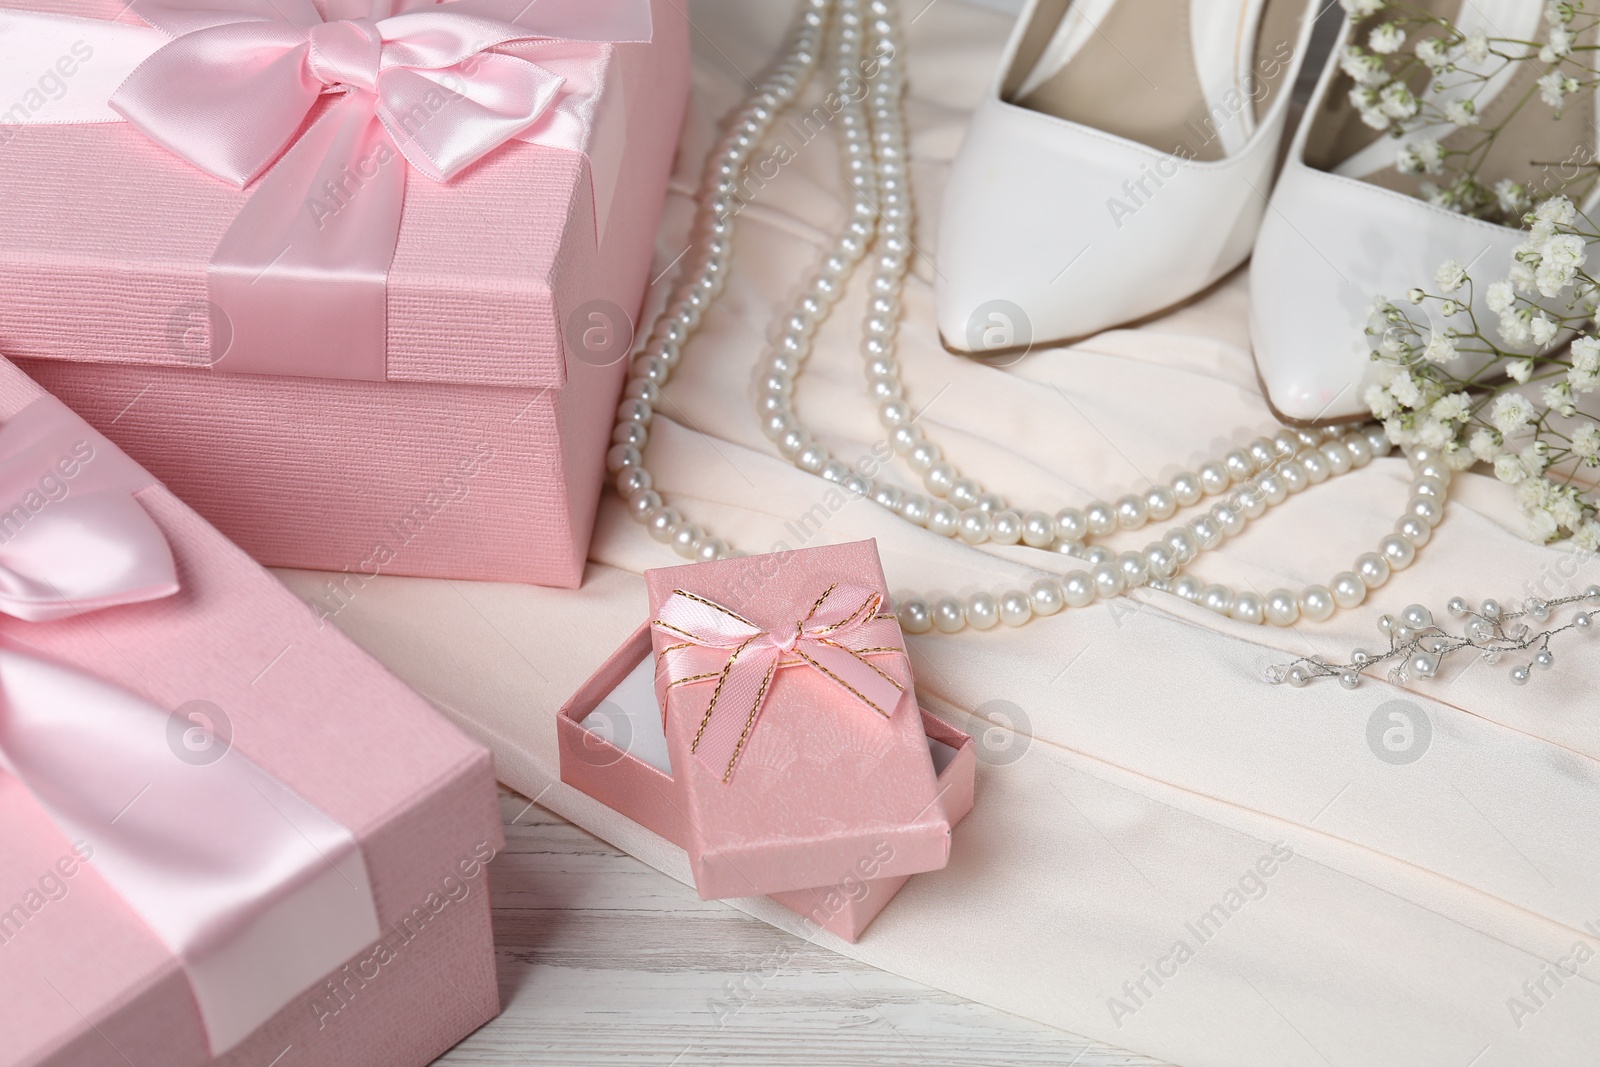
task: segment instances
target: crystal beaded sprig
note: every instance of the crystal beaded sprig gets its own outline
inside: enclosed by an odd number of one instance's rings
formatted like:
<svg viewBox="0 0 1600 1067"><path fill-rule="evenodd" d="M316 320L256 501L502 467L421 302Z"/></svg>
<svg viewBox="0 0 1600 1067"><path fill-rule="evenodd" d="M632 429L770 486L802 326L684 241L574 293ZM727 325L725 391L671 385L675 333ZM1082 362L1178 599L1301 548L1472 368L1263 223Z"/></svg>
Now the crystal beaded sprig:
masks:
<svg viewBox="0 0 1600 1067"><path fill-rule="evenodd" d="M1586 602L1600 605L1600 584L1577 595L1547 600L1529 597L1521 610L1507 612L1496 600L1487 600L1474 610L1462 596L1453 597L1446 606L1450 616L1466 619L1461 636L1451 634L1435 624L1431 611L1421 604L1411 604L1396 617L1385 613L1378 621L1378 628L1389 638L1390 648L1377 654L1360 648L1352 651L1349 663L1331 664L1313 656L1267 669L1269 682L1300 687L1319 677L1337 677L1345 689L1357 688L1364 672L1383 663L1393 663L1388 672L1389 682L1402 685L1413 677L1430 678L1437 674L1443 659L1471 648L1488 664L1497 664L1502 656L1537 648L1530 663L1519 663L1509 672L1512 684L1524 685L1532 675L1532 667L1549 668L1555 661L1549 645L1553 636L1571 630L1586 634L1593 629L1593 617L1586 611L1577 611L1565 624L1537 630L1520 619L1542 625L1550 621L1556 608Z"/></svg>

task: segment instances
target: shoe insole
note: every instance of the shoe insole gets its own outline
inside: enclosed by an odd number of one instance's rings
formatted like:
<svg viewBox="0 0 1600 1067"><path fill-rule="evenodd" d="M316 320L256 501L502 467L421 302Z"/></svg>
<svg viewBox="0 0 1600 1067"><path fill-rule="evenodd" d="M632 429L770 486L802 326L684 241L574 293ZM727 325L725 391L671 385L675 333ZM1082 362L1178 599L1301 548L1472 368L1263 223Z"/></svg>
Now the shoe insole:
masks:
<svg viewBox="0 0 1600 1067"><path fill-rule="evenodd" d="M1488 188L1504 178L1521 182L1540 197L1564 191L1572 181L1594 173L1583 165L1593 162L1597 114L1593 89L1567 97L1559 117L1539 96L1536 82L1548 69L1536 60L1519 62L1503 70L1501 61L1491 56L1481 73L1497 72L1476 99L1479 121L1475 128L1435 127L1416 131L1418 136L1434 136L1446 150L1466 150L1482 140L1481 130L1510 120L1483 157L1477 177ZM1348 99L1349 79L1341 77L1318 124L1329 123L1308 141L1307 160L1312 165L1412 196L1421 196L1423 183L1442 181L1441 177L1400 173L1394 164L1395 154L1404 142L1365 125ZM1468 32L1480 28L1491 37L1537 41L1543 27L1543 6L1522 0L1423 0L1422 6ZM1371 27L1384 21L1381 14L1358 27L1356 41L1363 43ZM1595 45L1593 32L1579 44ZM1419 77L1412 91L1422 90L1426 83Z"/></svg>
<svg viewBox="0 0 1600 1067"><path fill-rule="evenodd" d="M1017 59L1025 73L1008 97L1018 104L1179 155L1202 160L1221 159L1245 144L1284 78L1308 7L1307 0L1075 0L1068 5L1041 3L1030 28Z"/></svg>

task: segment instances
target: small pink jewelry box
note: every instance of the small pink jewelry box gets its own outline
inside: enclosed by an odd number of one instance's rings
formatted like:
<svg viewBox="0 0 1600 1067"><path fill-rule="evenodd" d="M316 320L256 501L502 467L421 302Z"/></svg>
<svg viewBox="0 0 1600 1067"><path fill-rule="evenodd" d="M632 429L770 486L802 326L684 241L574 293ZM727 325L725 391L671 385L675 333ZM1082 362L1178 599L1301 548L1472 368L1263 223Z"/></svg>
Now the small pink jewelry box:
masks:
<svg viewBox="0 0 1600 1067"><path fill-rule="evenodd" d="M645 623L616 651L558 712L557 726L562 780L681 848L690 837L680 792L672 774L654 686L650 626ZM771 893L770 898L848 942L854 943L910 877L906 875L881 877L879 856L867 856L836 885ZM976 760L973 739L919 708L938 787L939 803L952 827L966 816L973 804Z"/></svg>
<svg viewBox="0 0 1600 1067"><path fill-rule="evenodd" d="M261 564L335 572L316 606L333 615L372 578L383 574L515 582L576 588L582 578L629 350L646 283L689 90L688 29L681 0L652 0L650 42L605 44L594 136L612 148L614 183L595 186L593 164L577 153L517 142L503 145L446 184L411 175L386 290L387 364L383 381L224 372L209 365L213 340L227 330L208 298L207 261L253 191L234 188L153 143L127 123L0 126L0 352L67 403ZM12 8L132 22L123 0L0 0L0 23Z"/></svg>
<svg viewBox="0 0 1600 1067"><path fill-rule="evenodd" d="M169 774L189 770L189 726L203 723L220 761L204 763L200 775L245 758L351 833L364 860L377 922L376 940L298 994L226 1051L212 1055L195 994L181 963L104 876L106 856L69 838L20 778L0 770L0 1065L214 1067L258 1067L275 1062L370 1067L422 1067L499 1012L486 864L504 844L490 756L334 627L321 623L306 606L158 482L131 495L169 544L179 583L175 595L37 623L0 615L0 648L14 649L117 687L172 715L166 737L152 742ZM35 404L57 403L15 368L0 359L0 425ZM30 479L42 488L16 507L46 512L79 494L64 463ZM157 802L130 788L128 811ZM102 440L73 454L104 456ZM164 778L148 785L159 799ZM268 885L275 871L255 872Z"/></svg>

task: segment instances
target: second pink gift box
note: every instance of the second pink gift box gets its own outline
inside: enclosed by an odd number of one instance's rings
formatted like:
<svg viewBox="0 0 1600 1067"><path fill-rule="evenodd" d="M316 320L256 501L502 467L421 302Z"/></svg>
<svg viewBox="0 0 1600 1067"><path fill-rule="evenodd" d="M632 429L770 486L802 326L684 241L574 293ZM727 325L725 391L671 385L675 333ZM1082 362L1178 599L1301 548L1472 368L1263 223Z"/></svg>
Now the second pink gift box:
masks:
<svg viewBox="0 0 1600 1067"><path fill-rule="evenodd" d="M0 267L0 353L13 358L262 563L340 572L321 598L330 615L379 573L572 585L580 582L624 370L688 93L688 29L678 0L317 0L167 0L0 0ZM208 46L189 48L183 35L204 32Z"/></svg>
<svg viewBox="0 0 1600 1067"><path fill-rule="evenodd" d="M486 865L502 843L490 757L96 432L11 366L0 361L0 735L0 1066L195 1067L200 1065L339 1064L343 1067L422 1067L498 1012Z"/></svg>

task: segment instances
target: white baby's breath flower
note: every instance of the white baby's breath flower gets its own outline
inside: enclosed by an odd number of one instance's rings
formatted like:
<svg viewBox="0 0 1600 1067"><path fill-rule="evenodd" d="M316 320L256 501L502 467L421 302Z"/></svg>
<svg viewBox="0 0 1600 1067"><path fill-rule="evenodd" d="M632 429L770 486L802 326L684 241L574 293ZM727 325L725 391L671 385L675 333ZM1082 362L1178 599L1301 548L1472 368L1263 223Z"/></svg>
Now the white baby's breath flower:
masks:
<svg viewBox="0 0 1600 1067"><path fill-rule="evenodd" d="M1555 298L1574 281L1578 273L1586 264L1586 243L1582 237L1569 233L1558 233L1548 238L1538 250L1539 261L1535 273L1535 284L1541 294L1548 298Z"/></svg>
<svg viewBox="0 0 1600 1067"><path fill-rule="evenodd" d="M1459 127L1472 127L1478 125L1479 121L1474 102L1469 99L1459 99L1447 103L1444 110L1446 119L1451 123Z"/></svg>
<svg viewBox="0 0 1600 1067"><path fill-rule="evenodd" d="M1442 365L1452 362L1457 356L1457 347L1454 335L1449 330L1434 330L1423 350L1423 357L1427 362Z"/></svg>
<svg viewBox="0 0 1600 1067"><path fill-rule="evenodd" d="M1542 63L1553 63L1567 56L1571 53L1575 39L1574 34L1562 24L1551 28L1547 42L1538 55Z"/></svg>
<svg viewBox="0 0 1600 1067"><path fill-rule="evenodd" d="M1590 422L1583 425L1572 435L1571 448L1572 452L1591 466L1600 465L1600 425Z"/></svg>
<svg viewBox="0 0 1600 1067"><path fill-rule="evenodd" d="M1513 307L1515 300L1513 285L1508 281L1498 281L1488 285L1485 298L1486 304L1490 310L1498 315L1502 315Z"/></svg>
<svg viewBox="0 0 1600 1067"><path fill-rule="evenodd" d="M1368 386L1363 395L1363 399L1370 411L1376 419L1383 420L1390 418L1398 411L1398 405L1392 394L1382 385L1375 383Z"/></svg>
<svg viewBox="0 0 1600 1067"><path fill-rule="evenodd" d="M1590 520L1585 522L1575 531L1572 539L1574 547L1581 551L1593 553L1600 552L1600 522Z"/></svg>
<svg viewBox="0 0 1600 1067"><path fill-rule="evenodd" d="M1418 100L1408 87L1398 82L1389 82L1379 92L1379 109L1392 119L1403 120L1412 118L1417 112L1419 107Z"/></svg>
<svg viewBox="0 0 1600 1067"><path fill-rule="evenodd" d="M1430 37L1418 41L1414 47L1414 54L1436 75L1446 71L1450 63L1450 58L1440 38Z"/></svg>
<svg viewBox="0 0 1600 1067"><path fill-rule="evenodd" d="M1368 36L1368 45L1372 52L1382 55L1390 55L1398 51L1404 43L1406 36L1403 30L1395 23L1385 23L1374 28Z"/></svg>
<svg viewBox="0 0 1600 1067"><path fill-rule="evenodd" d="M1577 80L1558 71L1551 71L1538 79L1536 83L1542 100L1553 109L1560 110L1566 96L1576 93L1580 87Z"/></svg>
<svg viewBox="0 0 1600 1067"><path fill-rule="evenodd" d="M1506 370L1508 376L1519 383L1525 384L1530 378L1535 367L1532 359L1524 359L1511 362L1507 365Z"/></svg>
<svg viewBox="0 0 1600 1067"><path fill-rule="evenodd" d="M1559 523L1553 514L1546 508L1534 507L1525 511L1529 524L1529 539L1537 543L1547 543L1555 538L1559 530Z"/></svg>
<svg viewBox="0 0 1600 1067"><path fill-rule="evenodd" d="M1586 335L1575 338L1570 347L1570 351L1574 369L1590 373L1600 372L1600 340L1593 336Z"/></svg>
<svg viewBox="0 0 1600 1067"><path fill-rule="evenodd" d="M1518 393L1505 393L1497 397L1489 420L1501 434L1508 437L1516 434L1528 426L1536 415L1533 406L1526 397Z"/></svg>
<svg viewBox="0 0 1600 1067"><path fill-rule="evenodd" d="M1514 216L1523 214L1528 208L1529 200L1525 188L1519 183L1510 179L1502 179L1493 186L1497 205L1503 213Z"/></svg>
<svg viewBox="0 0 1600 1067"><path fill-rule="evenodd" d="M1379 88L1389 81L1390 77L1380 58L1365 51L1358 46L1350 45L1340 55L1340 66L1342 71L1356 82L1358 86L1373 89Z"/></svg>
<svg viewBox="0 0 1600 1067"><path fill-rule="evenodd" d="M1480 64L1486 61L1490 54L1490 45L1485 31L1477 30L1467 35L1461 45L1462 53L1469 62L1476 64Z"/></svg>
<svg viewBox="0 0 1600 1067"><path fill-rule="evenodd" d="M1434 402L1430 410L1432 417L1447 422L1451 421L1464 422L1470 417L1471 399L1467 392L1458 392L1442 397Z"/></svg>
<svg viewBox="0 0 1600 1067"><path fill-rule="evenodd" d="M1513 455L1501 455L1494 462L1494 472L1498 479L1509 484L1516 484L1524 480L1527 476L1527 472L1519 458Z"/></svg>
<svg viewBox="0 0 1600 1067"><path fill-rule="evenodd" d="M1417 439L1419 443L1427 447L1439 449L1455 439L1455 428L1436 419L1429 418L1422 421L1417 428Z"/></svg>
<svg viewBox="0 0 1600 1067"><path fill-rule="evenodd" d="M1577 409L1571 394L1571 388L1568 382L1562 381L1545 385L1541 392L1541 400L1546 407L1558 413L1565 418L1571 418L1576 415Z"/></svg>
<svg viewBox="0 0 1600 1067"><path fill-rule="evenodd" d="M1530 338L1529 322L1533 314L1529 310L1513 308L1501 313L1498 325L1499 336L1508 344L1518 346L1525 344Z"/></svg>
<svg viewBox="0 0 1600 1067"><path fill-rule="evenodd" d="M1384 0L1341 0L1341 6L1349 17L1353 20L1363 19L1371 16L1382 10L1386 5Z"/></svg>
<svg viewBox="0 0 1600 1067"><path fill-rule="evenodd" d="M1417 384L1408 371L1400 370L1389 384L1388 391L1398 403L1407 408L1414 408L1420 405L1422 397L1421 391Z"/></svg>
<svg viewBox="0 0 1600 1067"><path fill-rule="evenodd" d="M1560 528L1573 529L1581 524L1583 513L1582 505L1572 492L1563 492L1554 499L1547 509L1550 514Z"/></svg>
<svg viewBox="0 0 1600 1067"><path fill-rule="evenodd" d="M1469 440L1468 444L1472 454L1476 459L1486 462L1494 462L1502 453L1501 440L1495 432L1481 428L1474 432Z"/></svg>
<svg viewBox="0 0 1600 1067"><path fill-rule="evenodd" d="M1541 312L1533 316L1528 324L1532 338L1539 346L1546 346L1552 341L1559 331L1559 327L1557 323Z"/></svg>
<svg viewBox="0 0 1600 1067"><path fill-rule="evenodd" d="M1461 288L1468 279L1467 271L1460 263L1453 259L1448 259L1436 269L1435 280L1442 293L1451 293Z"/></svg>

